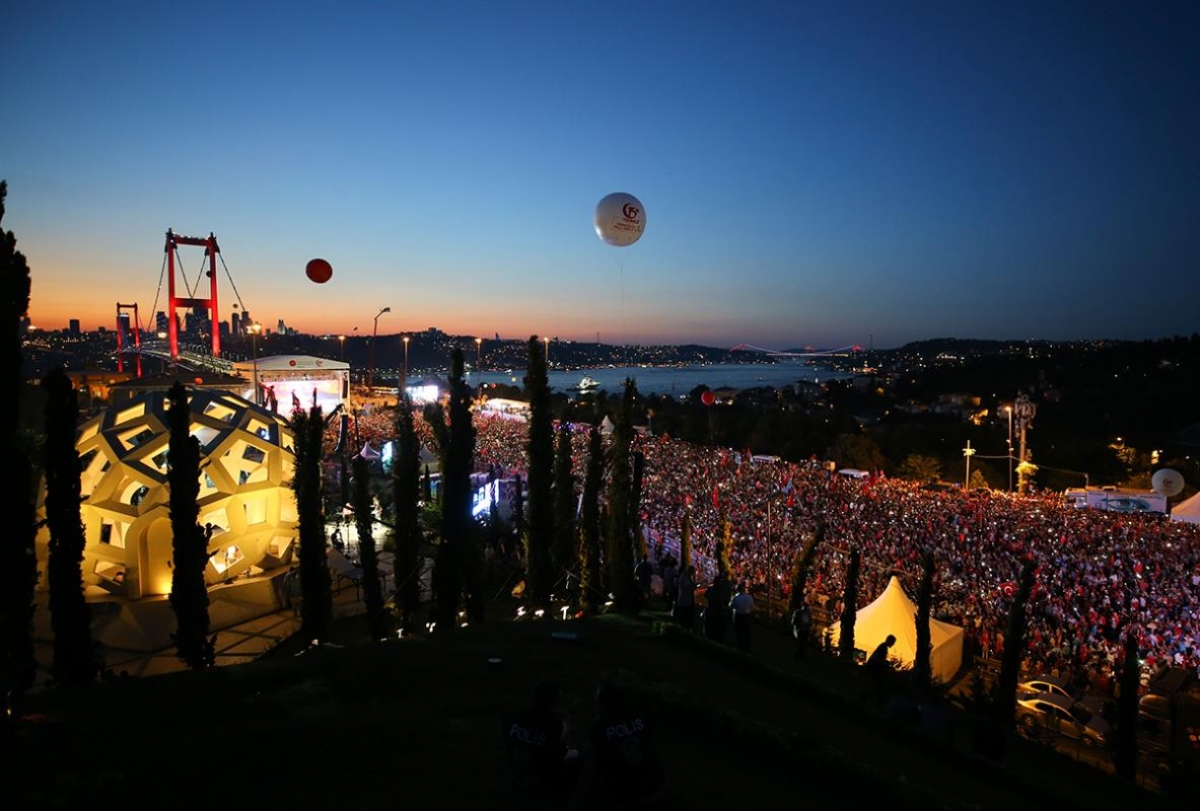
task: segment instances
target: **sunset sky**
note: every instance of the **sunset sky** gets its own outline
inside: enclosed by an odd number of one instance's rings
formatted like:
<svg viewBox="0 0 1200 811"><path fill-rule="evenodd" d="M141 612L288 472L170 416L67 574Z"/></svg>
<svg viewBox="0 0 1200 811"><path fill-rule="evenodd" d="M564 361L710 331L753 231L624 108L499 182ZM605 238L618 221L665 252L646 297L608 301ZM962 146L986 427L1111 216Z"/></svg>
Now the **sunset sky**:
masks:
<svg viewBox="0 0 1200 811"><path fill-rule="evenodd" d="M525 0L521 2L162 2L158 1L8 3L0 52L0 177L10 185L3 228L13 230L33 272L31 321L40 328L115 326L117 303L138 303L144 324L165 307L164 232L217 237L230 278L220 269L221 318L240 300L259 322L317 333L369 332L380 309L380 335L437 327L453 333L626 342L889 347L924 338L1157 338L1200 329L1200 2L889 0L882 2L783 2ZM597 201L616 190L636 195L646 208L646 233L632 246L615 248L599 240L591 222ZM330 260L335 274L324 286L306 280L304 266L314 256ZM194 286L202 253L193 247L180 254Z"/></svg>

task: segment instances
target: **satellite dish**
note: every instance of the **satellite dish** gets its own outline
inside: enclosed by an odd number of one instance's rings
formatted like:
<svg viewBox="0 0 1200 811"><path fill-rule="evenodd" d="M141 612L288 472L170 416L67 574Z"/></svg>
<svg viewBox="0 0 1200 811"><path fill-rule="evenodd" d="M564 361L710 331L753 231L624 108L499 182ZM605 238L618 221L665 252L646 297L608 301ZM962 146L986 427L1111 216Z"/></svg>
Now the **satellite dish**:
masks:
<svg viewBox="0 0 1200 811"><path fill-rule="evenodd" d="M1184 485L1184 481L1182 475L1173 469L1163 468L1154 473L1152 477L1152 486L1155 491L1168 497L1172 497L1179 494L1182 490Z"/></svg>

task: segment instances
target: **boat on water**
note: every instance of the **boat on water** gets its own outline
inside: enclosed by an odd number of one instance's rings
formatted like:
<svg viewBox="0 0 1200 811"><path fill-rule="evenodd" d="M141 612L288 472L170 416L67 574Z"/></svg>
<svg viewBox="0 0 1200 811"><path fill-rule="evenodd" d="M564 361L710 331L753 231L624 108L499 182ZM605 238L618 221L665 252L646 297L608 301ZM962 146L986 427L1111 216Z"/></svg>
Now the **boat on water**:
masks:
<svg viewBox="0 0 1200 811"><path fill-rule="evenodd" d="M599 382L585 375L583 376L578 384L572 388L573 391L582 392L589 392L597 389L601 386Z"/></svg>

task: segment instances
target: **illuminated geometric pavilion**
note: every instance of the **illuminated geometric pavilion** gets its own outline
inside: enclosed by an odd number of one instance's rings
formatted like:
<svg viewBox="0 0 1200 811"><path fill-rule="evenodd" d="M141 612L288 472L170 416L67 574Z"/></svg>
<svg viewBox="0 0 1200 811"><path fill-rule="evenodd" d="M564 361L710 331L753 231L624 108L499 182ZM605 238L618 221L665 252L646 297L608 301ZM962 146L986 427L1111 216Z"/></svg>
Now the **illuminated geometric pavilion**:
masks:
<svg viewBox="0 0 1200 811"><path fill-rule="evenodd" d="M77 447L83 465L81 517L85 532L83 576L87 599L93 606L93 634L100 642L117 647L153 650L168 646L175 624L167 599L172 585L173 545L168 488L169 400L167 391L154 391L110 408L78 429ZM188 389L191 433L201 444L199 508L199 525L212 525L205 576L210 590L210 618L213 630L277 609L281 599L281 576L292 561L298 538L298 517L291 483L294 473L294 437L287 420L239 396L216 390ZM45 589L49 534L43 523L38 536L39 588ZM44 484L39 497L39 518L44 517Z"/></svg>

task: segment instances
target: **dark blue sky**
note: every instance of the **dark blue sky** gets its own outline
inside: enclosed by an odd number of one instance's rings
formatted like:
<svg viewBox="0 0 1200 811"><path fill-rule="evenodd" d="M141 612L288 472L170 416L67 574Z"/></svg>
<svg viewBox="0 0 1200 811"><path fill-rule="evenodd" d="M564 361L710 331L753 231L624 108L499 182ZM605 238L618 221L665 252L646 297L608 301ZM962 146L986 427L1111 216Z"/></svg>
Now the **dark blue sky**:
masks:
<svg viewBox="0 0 1200 811"><path fill-rule="evenodd" d="M257 2L178 7L130 1L28 4L6 12L6 46L0 57L8 124L0 130L0 173L10 184L7 218L34 270L33 322L52 329L77 316L89 327L112 324L117 300L161 310L162 233L216 234L241 300L263 324L334 333L368 329L381 306L380 334L437 326L465 334L712 344L893 346L925 337L1151 338L1200 330L1200 4L1193 2L669 2L375 3ZM632 246L614 249L597 238L591 224L596 201L613 190L634 193L646 207L646 234ZM322 287L304 280L304 262L316 255L331 260L335 278ZM223 312L238 299L223 278Z"/></svg>

